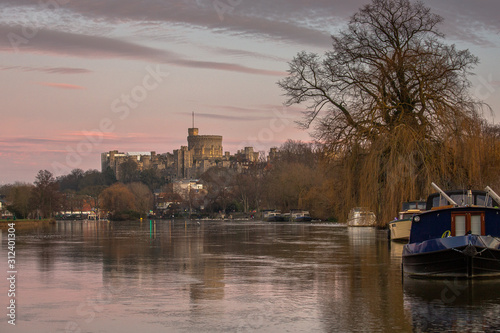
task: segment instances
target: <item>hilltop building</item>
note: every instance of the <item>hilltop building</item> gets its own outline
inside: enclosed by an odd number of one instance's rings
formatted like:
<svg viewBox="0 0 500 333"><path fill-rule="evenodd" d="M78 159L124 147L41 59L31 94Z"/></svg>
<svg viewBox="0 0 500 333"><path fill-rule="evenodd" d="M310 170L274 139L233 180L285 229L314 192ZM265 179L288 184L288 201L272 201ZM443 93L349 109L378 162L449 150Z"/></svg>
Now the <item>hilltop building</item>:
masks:
<svg viewBox="0 0 500 333"><path fill-rule="evenodd" d="M110 167L118 180L123 180L127 169L130 169L130 163L138 171L150 169L158 170L165 176L172 179L185 179L197 177L213 166L230 167L232 157L229 152L223 153L223 148L222 143L223 137L218 135L199 135L199 129L193 127L188 129L187 146L182 146L171 153L167 153L159 155L154 152L120 152L116 150L111 151L101 154L101 169L103 171Z"/></svg>
<svg viewBox="0 0 500 333"><path fill-rule="evenodd" d="M103 172L108 168L112 169L117 179L122 180L126 179L126 174L131 170L143 171L150 169L158 171L161 175L173 180L197 178L211 167L217 166L226 168L233 167L243 170L253 163L264 160L260 152L255 152L253 147L245 147L233 156L228 152L223 153L223 148L222 143L223 137L219 135L199 135L199 129L194 127L188 128L187 146L182 146L171 153L157 154L153 151L149 152L120 152L116 150L111 151L101 154L101 167ZM272 148L269 155L274 157L278 154L276 148Z"/></svg>
<svg viewBox="0 0 500 333"><path fill-rule="evenodd" d="M248 162L252 163L257 162L259 161L260 153L258 152L254 152L254 148L252 147L246 147L243 149L238 151L235 156L238 161L243 162Z"/></svg>
<svg viewBox="0 0 500 333"><path fill-rule="evenodd" d="M196 161L206 159L211 160L222 159L223 155L222 140L222 136L214 135L198 135L198 128L188 128L188 135L187 139L188 143L188 150L193 152L193 159Z"/></svg>
<svg viewBox="0 0 500 333"><path fill-rule="evenodd" d="M174 157L170 154L157 155L155 151L147 152L129 152L125 153L116 150L101 154L101 167L102 171L106 170L108 167L112 169L117 179L119 180L123 178L122 174L124 170L121 166L128 161L135 162L137 170L141 171L149 169L163 170L173 166L174 162Z"/></svg>

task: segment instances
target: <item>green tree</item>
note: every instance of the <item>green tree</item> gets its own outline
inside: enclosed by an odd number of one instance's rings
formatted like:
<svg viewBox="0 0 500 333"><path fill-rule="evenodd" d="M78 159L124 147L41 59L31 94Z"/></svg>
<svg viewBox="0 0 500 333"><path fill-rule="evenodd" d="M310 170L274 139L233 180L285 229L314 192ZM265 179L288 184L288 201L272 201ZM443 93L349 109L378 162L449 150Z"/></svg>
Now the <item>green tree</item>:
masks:
<svg viewBox="0 0 500 333"><path fill-rule="evenodd" d="M130 158L124 162L119 165L119 173L118 171L119 176L119 180L123 182L124 183L128 183L132 182L137 181L139 180L140 172L138 168L138 163L134 159Z"/></svg>
<svg viewBox="0 0 500 333"><path fill-rule="evenodd" d="M212 167L200 176L200 179L207 191L206 199L208 210L215 212L221 211L226 213L229 203L234 199L233 186L234 182L233 179L235 175L235 171L231 169L219 167Z"/></svg>
<svg viewBox="0 0 500 333"><path fill-rule="evenodd" d="M15 183L15 184L7 186L8 190L6 193L6 198L9 203L7 209L11 212L18 218L28 218L28 216L33 210L32 202L30 200L32 194L33 186L32 184L19 183Z"/></svg>
<svg viewBox="0 0 500 333"><path fill-rule="evenodd" d="M84 172L83 176L79 184L79 189L80 191L85 188L92 186L97 186L106 185L106 183L105 174L94 169L90 170L88 170Z"/></svg>
<svg viewBox="0 0 500 333"><path fill-rule="evenodd" d="M59 187L61 191L70 190L77 192L80 190L80 183L84 176L84 171L81 169L73 169L70 173L70 174L57 177L57 180L59 184Z"/></svg>
<svg viewBox="0 0 500 333"><path fill-rule="evenodd" d="M110 186L111 185L117 182L116 176L113 170L108 165L105 170L102 171L102 174L104 178L104 185Z"/></svg>
<svg viewBox="0 0 500 333"><path fill-rule="evenodd" d="M153 168L149 168L140 172L139 177L140 181L149 187L150 190L153 191L158 188L162 185L162 180L159 171Z"/></svg>

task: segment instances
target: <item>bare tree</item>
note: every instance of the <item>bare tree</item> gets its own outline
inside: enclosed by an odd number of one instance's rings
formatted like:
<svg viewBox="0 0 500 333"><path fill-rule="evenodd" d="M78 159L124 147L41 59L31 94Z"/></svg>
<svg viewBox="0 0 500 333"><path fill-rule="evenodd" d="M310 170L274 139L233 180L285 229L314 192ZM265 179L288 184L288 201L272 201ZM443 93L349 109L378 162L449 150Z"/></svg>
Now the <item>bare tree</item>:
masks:
<svg viewBox="0 0 500 333"><path fill-rule="evenodd" d="M40 215L38 215L44 218L52 217L54 212L60 211L60 198L59 185L54 177L52 173L46 170L40 170L37 175L34 184L35 186L32 191L32 196L31 198L35 207L37 207Z"/></svg>
<svg viewBox="0 0 500 333"><path fill-rule="evenodd" d="M154 208L154 197L152 192L148 186L143 183L139 182L134 182L126 185L135 198L135 206L137 210L140 213L141 217L147 216L148 212Z"/></svg>
<svg viewBox="0 0 500 333"><path fill-rule="evenodd" d="M467 93L471 83L466 79L470 69L479 61L467 50L457 50L454 45L448 46L441 42L442 35L436 28L443 18L434 14L420 2L412 3L408 0L373 0L352 17L347 29L332 37L334 49L326 53L322 60L317 54L299 53L290 64L289 76L278 83L288 95L287 105L305 102L310 102L303 124L307 127L317 120L317 137L337 146L352 142L373 142L379 135L394 131L401 126L407 127L419 135L425 137L440 136L441 130L453 126L456 117L469 117L475 114L480 104ZM327 111L320 116L322 110Z"/></svg>
<svg viewBox="0 0 500 333"><path fill-rule="evenodd" d="M463 123L478 121L480 112L485 105L469 94L471 84L467 77L479 60L467 50L459 50L453 45L444 45L443 36L436 27L443 21L441 17L432 13L422 2L411 2L407 0L374 0L352 16L347 28L332 37L332 50L325 53L324 58L312 53L300 52L290 63L289 76L278 83L287 96L286 105L309 103L302 124L306 128L312 125L315 129L314 135L317 140L325 144L327 156L336 160L343 159L343 173L349 173L346 177L351 179L341 184L342 190L350 189L343 195L354 199L346 204L367 204L379 212L383 210L381 203L391 201L389 216L393 214L402 200L422 195L432 178L443 173L439 168L446 168L446 162L438 162L443 156L443 143L450 134L463 135Z"/></svg>
<svg viewBox="0 0 500 333"><path fill-rule="evenodd" d="M107 211L111 213L112 218L119 218L122 213L131 211L135 210L135 199L134 195L124 184L120 183L116 183L111 186L105 189L101 192L99 201L102 209Z"/></svg>

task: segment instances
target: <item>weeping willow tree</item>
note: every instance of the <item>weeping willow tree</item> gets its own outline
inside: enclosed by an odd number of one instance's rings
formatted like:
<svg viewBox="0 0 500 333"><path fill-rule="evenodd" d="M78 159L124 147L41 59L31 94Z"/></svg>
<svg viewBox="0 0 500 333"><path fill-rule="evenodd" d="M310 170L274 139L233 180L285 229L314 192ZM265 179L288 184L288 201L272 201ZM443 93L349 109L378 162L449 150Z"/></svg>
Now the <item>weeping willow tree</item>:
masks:
<svg viewBox="0 0 500 333"><path fill-rule="evenodd" d="M335 186L341 197L343 215L354 205L368 206L379 214L380 222L384 223L397 212L402 201L418 199L427 196L430 182L446 181L448 185L473 180L476 165L466 165L457 150L464 149L461 141L469 143L476 133L474 128L482 124L481 113L486 106L470 94L471 83L468 78L479 59L466 50L459 50L453 45L446 45L443 41L444 36L437 28L442 21L441 17L432 13L423 3L404 0L374 0L352 16L346 29L332 36L332 49L321 56L313 53L301 52L289 63L289 75L277 84L285 91L286 105L309 103L301 124L304 128L314 128L313 136L325 146L325 155L336 171ZM459 174L471 166L471 174Z"/></svg>

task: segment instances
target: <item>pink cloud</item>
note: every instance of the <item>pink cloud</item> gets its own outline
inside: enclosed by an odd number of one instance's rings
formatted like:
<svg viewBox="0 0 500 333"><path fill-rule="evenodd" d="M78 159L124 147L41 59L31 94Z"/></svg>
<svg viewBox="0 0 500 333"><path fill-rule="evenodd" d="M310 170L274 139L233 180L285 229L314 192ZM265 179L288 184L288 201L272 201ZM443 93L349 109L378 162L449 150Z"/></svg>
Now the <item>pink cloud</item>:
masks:
<svg viewBox="0 0 500 333"><path fill-rule="evenodd" d="M97 131L72 131L74 132L70 132L62 133L63 136L69 136L76 139L84 139L90 137L102 138L109 139L115 139L119 137L114 133Z"/></svg>
<svg viewBox="0 0 500 333"><path fill-rule="evenodd" d="M0 70L18 70L26 72L39 72L51 74L85 74L90 73L93 71L83 68L61 67L44 67L22 66L7 66L9 67L3 66L5 67L0 67Z"/></svg>
<svg viewBox="0 0 500 333"><path fill-rule="evenodd" d="M45 82L36 82L36 84L51 87L63 89L78 90L86 89L86 88L82 86L64 83Z"/></svg>

